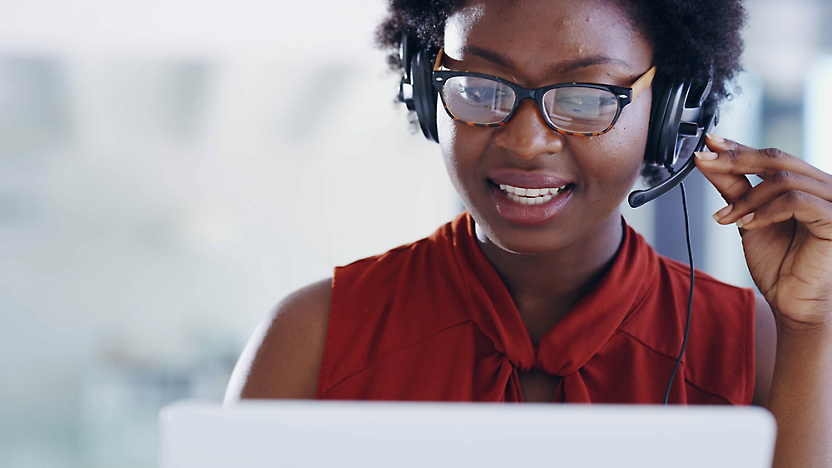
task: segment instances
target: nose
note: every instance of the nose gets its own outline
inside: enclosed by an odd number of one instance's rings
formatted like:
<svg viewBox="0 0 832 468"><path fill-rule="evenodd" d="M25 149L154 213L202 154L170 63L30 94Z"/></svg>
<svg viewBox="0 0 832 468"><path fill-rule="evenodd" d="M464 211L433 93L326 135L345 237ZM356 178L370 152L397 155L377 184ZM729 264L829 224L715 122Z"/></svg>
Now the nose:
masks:
<svg viewBox="0 0 832 468"><path fill-rule="evenodd" d="M526 98L520 102L514 114L497 132L494 140L497 147L505 150L523 159L531 159L537 156L559 152L563 149L564 141L564 136L556 132L544 121L537 104L532 98Z"/></svg>

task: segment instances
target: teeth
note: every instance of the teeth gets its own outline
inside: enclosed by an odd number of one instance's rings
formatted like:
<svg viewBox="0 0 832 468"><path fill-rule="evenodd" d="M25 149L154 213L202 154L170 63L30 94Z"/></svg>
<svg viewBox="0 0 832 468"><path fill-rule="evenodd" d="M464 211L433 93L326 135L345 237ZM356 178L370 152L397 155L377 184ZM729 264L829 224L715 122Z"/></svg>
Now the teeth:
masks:
<svg viewBox="0 0 832 468"><path fill-rule="evenodd" d="M562 192L567 186L565 185L561 187L553 188L530 189L501 184L500 189L507 193L508 197L511 201L525 205L532 205L543 204L551 201L553 197Z"/></svg>

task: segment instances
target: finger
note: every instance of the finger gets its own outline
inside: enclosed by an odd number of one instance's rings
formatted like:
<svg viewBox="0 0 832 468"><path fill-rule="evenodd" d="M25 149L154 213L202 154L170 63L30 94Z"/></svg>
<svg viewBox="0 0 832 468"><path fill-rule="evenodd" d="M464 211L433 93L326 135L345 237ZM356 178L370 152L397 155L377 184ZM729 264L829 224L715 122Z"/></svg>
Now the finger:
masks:
<svg viewBox="0 0 832 468"><path fill-rule="evenodd" d="M764 179L779 171L783 170L804 175L824 183L832 184L832 175L826 173L799 158L775 148L757 149L745 146L731 140L709 135L706 141L709 149L720 154L717 158L702 160L702 164L697 164L699 168L713 172L741 174L755 174Z"/></svg>
<svg viewBox="0 0 832 468"><path fill-rule="evenodd" d="M748 231L769 226L775 223L783 222L793 218L804 225L812 235L823 240L832 241L832 203L813 195L798 191L790 191L781 195L769 203L762 206L754 212L747 215L738 223L738 227Z"/></svg>
<svg viewBox="0 0 832 468"><path fill-rule="evenodd" d="M703 167L707 161L707 157L718 157L717 153L701 153L696 153L696 166L700 171L711 183L719 192L724 199L730 204L741 198L752 186L746 176L742 174L738 174L722 172L715 172Z"/></svg>
<svg viewBox="0 0 832 468"><path fill-rule="evenodd" d="M730 210L724 208L716 213L714 217L721 224L729 224L735 222L747 214L753 212L784 194L790 191L798 191L807 193L828 201L832 201L832 185L827 185L806 176L785 171L778 171L756 186L747 191L733 202Z"/></svg>

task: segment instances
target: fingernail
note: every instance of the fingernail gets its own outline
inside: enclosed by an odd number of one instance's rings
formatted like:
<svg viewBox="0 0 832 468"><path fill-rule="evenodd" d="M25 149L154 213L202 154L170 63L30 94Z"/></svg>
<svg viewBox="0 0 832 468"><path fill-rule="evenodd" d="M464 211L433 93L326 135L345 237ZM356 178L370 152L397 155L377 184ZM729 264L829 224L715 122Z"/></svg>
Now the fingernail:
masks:
<svg viewBox="0 0 832 468"><path fill-rule="evenodd" d="M701 152L696 152L694 153L697 159L703 160L705 161L709 161L717 159L718 155L717 153L703 151Z"/></svg>
<svg viewBox="0 0 832 468"><path fill-rule="evenodd" d="M742 228L753 220L754 214L753 212L744 216L739 220L736 223L736 224L738 228Z"/></svg>
<svg viewBox="0 0 832 468"><path fill-rule="evenodd" d="M733 204L729 204L718 211L714 214L712 216L714 220L718 222L718 221L726 216L731 212L733 208Z"/></svg>
<svg viewBox="0 0 832 468"><path fill-rule="evenodd" d="M717 135L710 133L708 133L707 136L711 141L718 143L724 142L725 141L724 138L721 137Z"/></svg>

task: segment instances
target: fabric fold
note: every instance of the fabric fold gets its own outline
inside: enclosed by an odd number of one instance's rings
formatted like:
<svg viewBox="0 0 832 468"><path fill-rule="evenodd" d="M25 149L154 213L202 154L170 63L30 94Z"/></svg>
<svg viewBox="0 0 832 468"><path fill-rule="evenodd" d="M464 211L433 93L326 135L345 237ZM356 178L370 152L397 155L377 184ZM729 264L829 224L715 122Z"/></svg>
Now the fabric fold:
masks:
<svg viewBox="0 0 832 468"><path fill-rule="evenodd" d="M503 282L478 245L473 221L468 217L456 219L453 231L459 269L463 275L475 279L464 282L470 291L468 295L471 300L469 307L473 319L506 355L513 365L523 372L534 369L563 378L563 391L571 401L589 402L589 394L578 370L607 343L646 291L653 280L649 272L649 256L640 255L639 236L623 223L623 239L611 265L598 284L580 301L550 330L542 336L539 345L534 345L510 295Z"/></svg>

